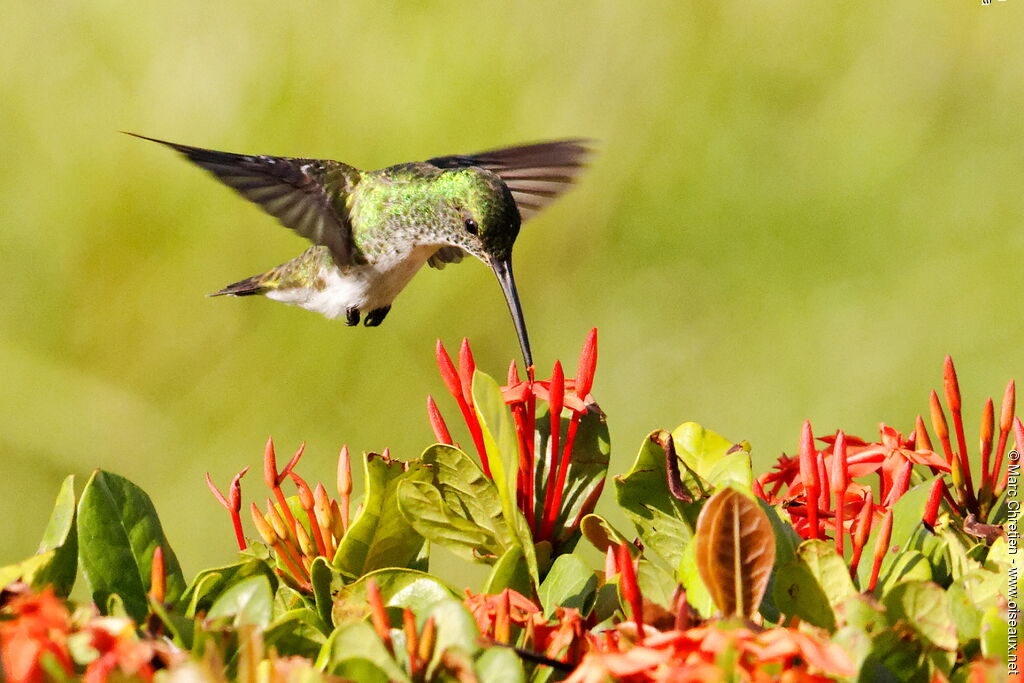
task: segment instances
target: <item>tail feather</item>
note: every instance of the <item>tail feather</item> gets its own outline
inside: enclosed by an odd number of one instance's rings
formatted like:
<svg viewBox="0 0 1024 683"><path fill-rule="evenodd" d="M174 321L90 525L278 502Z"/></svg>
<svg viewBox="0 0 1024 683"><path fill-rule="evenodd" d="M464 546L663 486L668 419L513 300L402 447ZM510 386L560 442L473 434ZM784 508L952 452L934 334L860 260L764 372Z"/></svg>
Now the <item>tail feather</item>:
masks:
<svg viewBox="0 0 1024 683"><path fill-rule="evenodd" d="M258 275L250 277L229 285L220 290L209 295L210 296L243 296L260 295L265 293L270 289L262 283L263 275Z"/></svg>

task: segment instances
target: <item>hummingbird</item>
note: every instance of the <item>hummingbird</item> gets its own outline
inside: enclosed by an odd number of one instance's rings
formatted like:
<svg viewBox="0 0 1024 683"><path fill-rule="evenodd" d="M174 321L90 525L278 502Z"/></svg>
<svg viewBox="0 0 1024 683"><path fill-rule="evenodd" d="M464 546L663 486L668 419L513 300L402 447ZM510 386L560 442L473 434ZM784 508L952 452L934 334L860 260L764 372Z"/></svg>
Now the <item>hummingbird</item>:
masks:
<svg viewBox="0 0 1024 683"><path fill-rule="evenodd" d="M444 156L367 171L333 160L230 153L195 147L128 133L172 148L314 244L299 256L265 272L228 285L210 296L261 296L323 314L330 319L344 317L348 325L378 326L386 318L397 295L425 264L438 269L472 255L490 267L498 279L513 320L526 365L533 366L529 340L512 269L512 249L523 221L530 218L571 187L591 152L586 140L570 139L513 146L473 154Z"/></svg>

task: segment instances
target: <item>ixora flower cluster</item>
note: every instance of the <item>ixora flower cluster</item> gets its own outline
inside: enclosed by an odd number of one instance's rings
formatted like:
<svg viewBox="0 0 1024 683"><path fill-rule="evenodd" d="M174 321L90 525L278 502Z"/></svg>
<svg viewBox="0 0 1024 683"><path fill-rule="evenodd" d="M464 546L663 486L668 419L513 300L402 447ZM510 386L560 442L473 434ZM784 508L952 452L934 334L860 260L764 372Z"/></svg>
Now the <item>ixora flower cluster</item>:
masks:
<svg viewBox="0 0 1024 683"><path fill-rule="evenodd" d="M982 410L976 460L967 447L957 375L949 358L944 373L945 410L933 391L929 434L921 417L908 437L883 424L876 442L837 432L818 439L805 422L796 456L781 456L769 472L753 477L749 448L692 423L647 435L629 472L611 478L617 518L594 512L606 482L610 448L605 416L592 395L597 359L597 333L586 338L573 378L557 362L547 380L511 365L504 387L479 370L467 341L454 360L439 342L435 352L442 381L463 420L453 431L432 396L426 402L435 441L415 460L368 452L358 459L342 447L333 484L309 482L298 473L303 446L280 468L272 440L263 451L264 495L243 510L242 469L223 493L207 476L207 485L230 518L239 557L233 564L201 571L187 583L147 494L131 481L98 469L78 493L72 477L64 481L38 554L0 571L0 658L4 679L13 683L55 681L427 681L829 681L833 680L1000 681L1016 669L1017 600L1011 571L1016 554L1017 464L1024 434L1011 381L997 416L991 399ZM429 574L431 550L437 546L488 569L482 586L466 589ZM78 606L67 598L80 574L92 599ZM354 469L362 472L359 502L353 509ZM595 550L605 557L601 568L586 560Z"/></svg>

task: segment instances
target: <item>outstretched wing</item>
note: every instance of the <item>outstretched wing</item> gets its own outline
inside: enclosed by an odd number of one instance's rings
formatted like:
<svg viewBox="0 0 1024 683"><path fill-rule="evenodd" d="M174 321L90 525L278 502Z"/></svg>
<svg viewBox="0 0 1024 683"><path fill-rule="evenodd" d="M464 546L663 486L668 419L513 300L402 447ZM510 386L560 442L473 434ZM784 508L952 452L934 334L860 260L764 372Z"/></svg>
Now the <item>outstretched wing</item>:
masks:
<svg viewBox="0 0 1024 683"><path fill-rule="evenodd" d="M129 133L134 136L160 143L177 151L192 162L205 169L246 198L256 203L286 226L315 243L328 247L339 266L353 264L353 251L350 226L345 215L345 198L359 178L359 171L337 161L266 156L243 155L192 147Z"/></svg>
<svg viewBox="0 0 1024 683"><path fill-rule="evenodd" d="M480 167L496 173L509 188L516 202L523 220L527 220L568 190L584 167L591 152L589 140L571 139L497 149L470 155L456 155L432 158L427 162L442 168Z"/></svg>

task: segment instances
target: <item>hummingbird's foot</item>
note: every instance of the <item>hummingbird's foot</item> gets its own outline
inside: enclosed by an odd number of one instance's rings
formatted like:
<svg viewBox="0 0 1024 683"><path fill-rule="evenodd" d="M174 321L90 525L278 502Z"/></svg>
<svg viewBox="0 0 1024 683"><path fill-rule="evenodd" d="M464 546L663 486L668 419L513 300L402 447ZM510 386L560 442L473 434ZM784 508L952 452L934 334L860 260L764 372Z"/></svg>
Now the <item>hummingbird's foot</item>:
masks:
<svg viewBox="0 0 1024 683"><path fill-rule="evenodd" d="M390 305L373 310L367 314L364 324L368 327L372 327L379 326L383 321L391 309Z"/></svg>
<svg viewBox="0 0 1024 683"><path fill-rule="evenodd" d="M350 308L346 309L346 321L348 326L357 326L360 321L360 310L354 306Z"/></svg>

